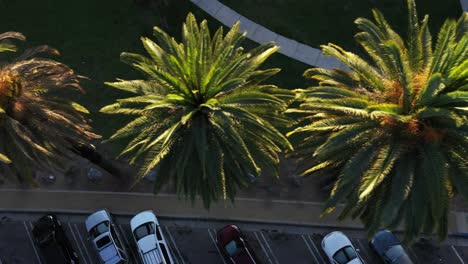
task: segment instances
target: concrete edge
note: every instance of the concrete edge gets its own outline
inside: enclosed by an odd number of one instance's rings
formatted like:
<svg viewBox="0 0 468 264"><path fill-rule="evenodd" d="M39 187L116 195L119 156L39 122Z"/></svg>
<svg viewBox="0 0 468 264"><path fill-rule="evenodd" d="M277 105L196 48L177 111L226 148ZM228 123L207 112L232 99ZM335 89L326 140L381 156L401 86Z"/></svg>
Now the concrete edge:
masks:
<svg viewBox="0 0 468 264"><path fill-rule="evenodd" d="M365 229L361 227L349 226L344 226L329 224L300 223L287 221L276 221L257 219L245 219L241 218L231 219L225 219L217 217L201 217L185 215L176 215L158 214L158 218L165 219L171 219L195 221L227 222L254 224L267 225L280 225L288 227L322 228L337 229L346 229L354 231L365 231ZM0 208L0 213L44 213L51 212L50 210L42 209L23 209L25 210L6 208ZM58 209L53 212L56 213L82 215L90 214L93 210L76 210ZM448 237L468 239L468 233L448 233ZM110 212L112 215L129 217L134 215L134 213L126 212ZM401 230L396 230L396 232L401 233Z"/></svg>

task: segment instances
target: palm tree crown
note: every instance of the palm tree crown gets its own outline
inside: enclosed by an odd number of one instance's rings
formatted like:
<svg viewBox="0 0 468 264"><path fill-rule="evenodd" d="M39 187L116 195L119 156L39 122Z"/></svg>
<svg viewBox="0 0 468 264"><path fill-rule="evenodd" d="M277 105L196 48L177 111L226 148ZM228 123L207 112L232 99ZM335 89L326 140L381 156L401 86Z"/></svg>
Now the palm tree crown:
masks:
<svg viewBox="0 0 468 264"><path fill-rule="evenodd" d="M318 171L337 172L337 179L323 213L331 212L340 201L346 204L340 217L360 217L371 235L381 226L394 227L404 222L406 240L410 241L423 232L436 231L440 239L446 237L450 198L459 193L468 199L468 172L467 168L468 132L467 112L468 108L468 50L467 13L463 14L458 22L448 19L440 30L434 48L428 26L428 16L419 22L414 1L408 0L409 16L409 29L406 41L393 31L379 11L373 10L375 22L362 18L355 21L361 31L354 37L367 53L367 59L346 51L333 43L322 47L325 54L335 57L348 67L349 71L338 69L309 69L304 75L320 81L320 86L307 89L303 95L305 99L298 110L306 114L310 122L290 133L307 140L297 150L307 168L302 174L307 175Z"/></svg>
<svg viewBox="0 0 468 264"><path fill-rule="evenodd" d="M89 140L98 136L88 131L90 128L83 116L87 111L84 107L74 102L62 98L56 94L66 88L72 87L81 90L79 83L81 76L76 75L68 66L50 59L34 58L37 53L47 53L58 56L58 51L47 46L41 46L28 49L16 59L10 62L0 62L0 155L2 175L15 174L20 181L34 182L33 177L34 170L51 171L65 168L68 162L74 158L73 146L81 144L88 144ZM15 52L17 47L7 40L9 39L26 40L22 34L14 32L0 33L0 52Z"/></svg>
<svg viewBox="0 0 468 264"><path fill-rule="evenodd" d="M194 200L197 195L201 196L206 207L214 200L228 197L233 199L237 188L248 185L248 173L258 175L262 168L276 172L278 161L277 152L291 147L288 141L273 125L283 125L289 121L280 114L287 108L285 100L292 97L290 93L271 85L260 85L262 81L277 73L279 69L258 70L257 68L279 48L270 43L245 53L240 45L246 34L238 34L238 23L223 37L222 27L211 37L206 20L198 25L193 15L189 14L183 27L182 43L179 43L157 27L153 28L157 43L147 38L141 38L149 57L128 53L122 53L121 59L146 75L147 80L120 80L107 85L136 94L136 96L120 100L101 109L104 113L134 115L135 119L116 132L110 139L134 136L122 153L134 152L131 162L135 162L140 156L144 156L139 176L141 177L157 166L159 176L155 186L155 192L165 183L171 180L178 193Z"/></svg>

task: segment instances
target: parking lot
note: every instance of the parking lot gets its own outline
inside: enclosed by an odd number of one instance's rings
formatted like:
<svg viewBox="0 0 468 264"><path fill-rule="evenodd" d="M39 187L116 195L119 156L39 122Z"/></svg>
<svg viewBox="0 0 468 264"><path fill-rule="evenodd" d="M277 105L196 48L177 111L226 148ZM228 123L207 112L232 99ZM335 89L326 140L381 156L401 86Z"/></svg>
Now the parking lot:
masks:
<svg viewBox="0 0 468 264"><path fill-rule="evenodd" d="M327 228L299 227L245 223L236 223L244 232L251 245L263 263L274 264L329 263L320 245L322 236L334 230ZM225 263L215 245L215 238L216 230L227 224L226 222L183 220L160 218L161 224L175 262L179 264L192 263L196 264L201 263ZM0 264L27 264L44 263L32 239L31 232L34 220L40 217L40 214L14 214L0 213ZM424 244L416 244L406 250L414 263L429 263L468 264L468 239L451 237L444 245ZM94 264L99 262L94 250L88 240L84 224L86 215L57 214L65 227L65 230L80 258L80 263ZM381 263L369 247L363 231L349 230L341 230L349 237L367 263ZM127 245L130 263L139 263L135 246L132 240L129 224L130 217L122 216L116 216L115 221L118 228L122 233L124 241Z"/></svg>

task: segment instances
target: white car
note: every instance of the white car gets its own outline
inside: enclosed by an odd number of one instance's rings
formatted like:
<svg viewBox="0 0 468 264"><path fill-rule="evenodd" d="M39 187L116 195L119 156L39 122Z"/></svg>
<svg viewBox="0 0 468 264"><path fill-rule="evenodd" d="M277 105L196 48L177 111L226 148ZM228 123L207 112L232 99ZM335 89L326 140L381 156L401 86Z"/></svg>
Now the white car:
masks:
<svg viewBox="0 0 468 264"><path fill-rule="evenodd" d="M354 246L352 244L350 240L342 232L336 231L329 234L323 238L322 243L322 248L328 257L331 264L364 264L364 262Z"/></svg>
<svg viewBox="0 0 468 264"><path fill-rule="evenodd" d="M139 213L130 220L130 225L133 237L138 247L139 254L144 264L173 264L174 262L158 221L154 213L150 210Z"/></svg>
<svg viewBox="0 0 468 264"><path fill-rule="evenodd" d="M108 264L116 264L127 263L127 255L121 239L109 213L105 210L101 210L92 214L86 219L85 223L89 238L97 252L99 256L101 263Z"/></svg>

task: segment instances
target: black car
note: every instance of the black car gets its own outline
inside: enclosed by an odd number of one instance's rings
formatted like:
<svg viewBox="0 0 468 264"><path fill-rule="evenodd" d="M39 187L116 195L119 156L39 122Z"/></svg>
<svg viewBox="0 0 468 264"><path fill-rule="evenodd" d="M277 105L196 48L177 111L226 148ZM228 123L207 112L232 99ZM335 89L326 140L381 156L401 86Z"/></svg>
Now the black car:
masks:
<svg viewBox="0 0 468 264"><path fill-rule="evenodd" d="M42 217L34 223L33 231L32 231L34 239L38 246L45 263L58 264L75 264L79 263L77 254L72 247L70 242L65 233L61 223L54 214L49 214Z"/></svg>
<svg viewBox="0 0 468 264"><path fill-rule="evenodd" d="M375 234L373 238L370 243L371 248L380 256L384 263L393 264L413 264L413 263L403 248L399 239L391 232L387 230L382 230Z"/></svg>

